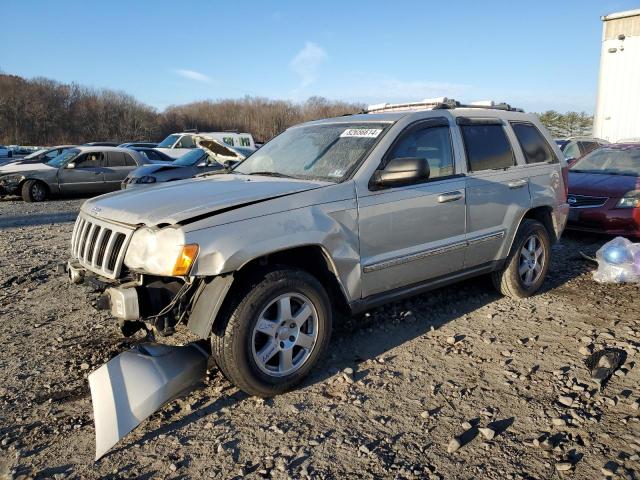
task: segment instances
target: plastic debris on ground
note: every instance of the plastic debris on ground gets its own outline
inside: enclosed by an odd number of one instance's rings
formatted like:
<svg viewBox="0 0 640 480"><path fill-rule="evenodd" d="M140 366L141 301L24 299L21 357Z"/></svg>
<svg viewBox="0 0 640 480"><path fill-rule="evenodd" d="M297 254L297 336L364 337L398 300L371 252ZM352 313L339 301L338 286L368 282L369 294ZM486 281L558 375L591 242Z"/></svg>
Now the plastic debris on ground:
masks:
<svg viewBox="0 0 640 480"><path fill-rule="evenodd" d="M598 269L594 272L593 276L596 281L600 283L640 283L640 243L634 243L623 237L617 237L602 246L596 253L596 259L598 263Z"/></svg>
<svg viewBox="0 0 640 480"><path fill-rule="evenodd" d="M598 385L601 391L604 388L609 379L614 373L619 368L623 365L626 359L626 352L623 350L615 348L605 348L605 349L595 352L585 360L585 364L590 371L591 377Z"/></svg>

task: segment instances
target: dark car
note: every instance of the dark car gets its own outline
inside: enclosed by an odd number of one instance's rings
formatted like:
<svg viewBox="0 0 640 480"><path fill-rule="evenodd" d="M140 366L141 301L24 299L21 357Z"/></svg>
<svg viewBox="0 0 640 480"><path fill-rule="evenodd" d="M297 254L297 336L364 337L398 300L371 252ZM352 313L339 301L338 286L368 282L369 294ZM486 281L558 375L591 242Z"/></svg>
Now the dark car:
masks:
<svg viewBox="0 0 640 480"><path fill-rule="evenodd" d="M569 171L569 193L567 198L570 208L568 228L578 230L608 234L640 237L640 143L634 144L611 144L603 146L576 162Z"/></svg>
<svg viewBox="0 0 640 480"><path fill-rule="evenodd" d="M122 181L131 171L150 162L147 158L132 150L114 147L92 147L82 146L69 149L46 163L11 164L0 167L0 196L9 195L21 195L26 202L40 202L51 196L101 194L119 189Z"/></svg>
<svg viewBox="0 0 640 480"><path fill-rule="evenodd" d="M124 148L129 148L140 147L153 148L157 147L158 143L154 142L127 142L129 143L124 143L117 146Z"/></svg>
<svg viewBox="0 0 640 480"><path fill-rule="evenodd" d="M59 145L59 146L43 148L36 151L22 158L13 158L0 162L0 166L10 163L16 165L28 163L45 163L61 154L65 150L73 147L76 145Z"/></svg>
<svg viewBox="0 0 640 480"><path fill-rule="evenodd" d="M225 167L231 166L249 156L254 150L249 148L235 147L233 148L213 140L202 140L199 148L194 149L169 164L147 165L133 171L122 183L122 188L133 188L189 178L206 172L219 171L224 171Z"/></svg>
<svg viewBox="0 0 640 480"><path fill-rule="evenodd" d="M142 147L125 147L134 150L142 154L146 157L153 162L172 162L176 159L154 148Z"/></svg>
<svg viewBox="0 0 640 480"><path fill-rule="evenodd" d="M143 166L133 171L126 177L122 183L122 188L133 188L141 186L184 179L189 178L201 173L217 170L224 170L225 166L210 158L207 152L201 148L197 148L168 164L156 164Z"/></svg>
<svg viewBox="0 0 640 480"><path fill-rule="evenodd" d="M573 164L573 163L601 146L610 143L605 140L592 137L569 137L562 139L556 139L555 141L566 158L569 165Z"/></svg>

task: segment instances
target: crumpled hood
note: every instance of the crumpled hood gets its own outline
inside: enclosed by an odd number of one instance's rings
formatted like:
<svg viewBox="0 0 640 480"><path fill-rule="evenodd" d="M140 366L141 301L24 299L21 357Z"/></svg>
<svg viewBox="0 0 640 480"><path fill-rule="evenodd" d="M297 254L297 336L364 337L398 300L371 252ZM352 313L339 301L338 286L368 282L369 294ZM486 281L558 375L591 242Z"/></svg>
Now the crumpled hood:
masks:
<svg viewBox="0 0 640 480"><path fill-rule="evenodd" d="M96 217L131 225L144 224L150 226L161 224L175 224L205 214L266 200L284 195L306 191L332 184L327 182L298 180L260 176L225 174L166 183L150 189L131 189L108 194L86 201L81 208L83 212Z"/></svg>
<svg viewBox="0 0 640 480"><path fill-rule="evenodd" d="M16 162L0 166L0 175L15 173L28 172L38 170L42 171L51 170L55 170L55 168L43 163L31 163Z"/></svg>
<svg viewBox="0 0 640 480"><path fill-rule="evenodd" d="M640 178L632 176L573 172L569 170L569 194L619 198L631 190L640 189Z"/></svg>

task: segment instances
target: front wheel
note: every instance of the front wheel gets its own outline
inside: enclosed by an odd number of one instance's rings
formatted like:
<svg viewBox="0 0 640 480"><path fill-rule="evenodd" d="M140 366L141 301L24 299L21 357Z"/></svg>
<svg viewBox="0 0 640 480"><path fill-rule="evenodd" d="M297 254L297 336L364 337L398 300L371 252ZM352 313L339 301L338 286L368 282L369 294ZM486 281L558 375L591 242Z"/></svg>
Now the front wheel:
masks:
<svg viewBox="0 0 640 480"><path fill-rule="evenodd" d="M524 219L519 228L508 256L504 267L500 270L493 273L492 277L495 287L504 295L514 298L525 298L534 294L540 287L544 281L549 265L551 248L548 232L542 224L536 220Z"/></svg>
<svg viewBox="0 0 640 480"><path fill-rule="evenodd" d="M304 271L290 268L282 268L255 274L245 287L239 290L232 299L220 324L214 328L212 339L212 352L217 365L228 379L245 392L262 397L269 397L289 390L303 379L326 350L330 339L332 319L330 301L325 290L316 278Z"/></svg>
<svg viewBox="0 0 640 480"><path fill-rule="evenodd" d="M44 201L47 197L47 189L44 183L37 180L28 180L22 185L21 194L22 197L25 202L40 202Z"/></svg>

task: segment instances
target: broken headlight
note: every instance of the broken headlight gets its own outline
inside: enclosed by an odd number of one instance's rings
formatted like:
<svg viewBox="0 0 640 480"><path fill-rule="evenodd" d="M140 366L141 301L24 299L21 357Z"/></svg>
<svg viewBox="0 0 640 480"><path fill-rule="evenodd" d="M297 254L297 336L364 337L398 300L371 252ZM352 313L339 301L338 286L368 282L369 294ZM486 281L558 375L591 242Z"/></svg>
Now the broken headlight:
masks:
<svg viewBox="0 0 640 480"><path fill-rule="evenodd" d="M194 262L198 252L198 244L185 244L184 236L182 232L174 228L157 229L145 227L135 231L128 246L124 262L128 268L154 275L171 276L183 276L188 274Z"/></svg>

